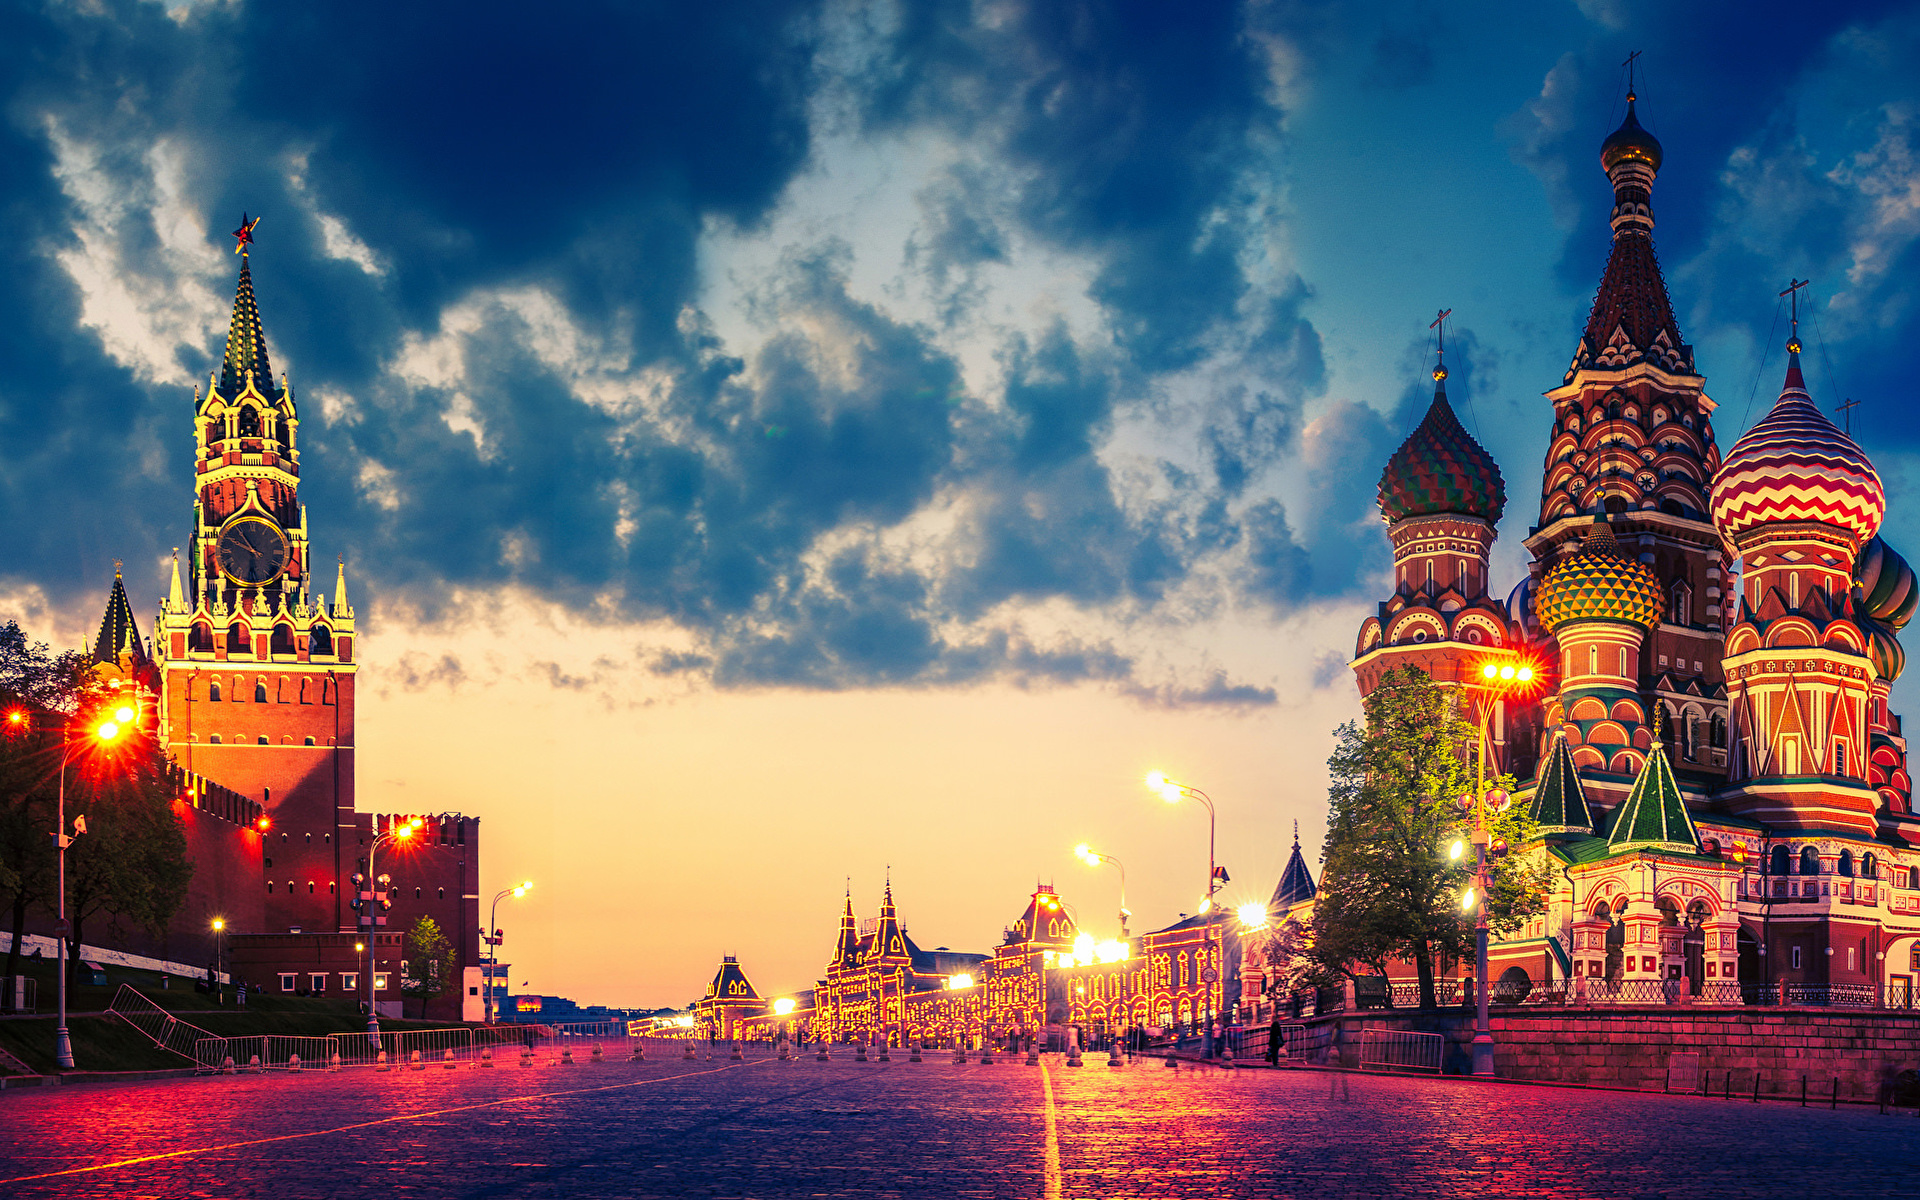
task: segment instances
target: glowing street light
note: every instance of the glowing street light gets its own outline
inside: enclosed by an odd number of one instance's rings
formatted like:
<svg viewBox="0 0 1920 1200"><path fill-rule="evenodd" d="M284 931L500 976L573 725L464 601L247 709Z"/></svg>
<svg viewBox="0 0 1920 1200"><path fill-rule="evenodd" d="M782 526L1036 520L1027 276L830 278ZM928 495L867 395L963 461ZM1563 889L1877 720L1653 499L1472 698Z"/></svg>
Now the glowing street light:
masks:
<svg viewBox="0 0 1920 1200"><path fill-rule="evenodd" d="M784 1017L789 1015L796 1009L796 1001L791 998L778 998L773 1003L773 1011L776 1016Z"/></svg>
<svg viewBox="0 0 1920 1200"><path fill-rule="evenodd" d="M1269 913L1266 905L1256 901L1242 904L1236 910L1238 919L1243 927L1248 930L1259 930L1268 927Z"/></svg>
<svg viewBox="0 0 1920 1200"><path fill-rule="evenodd" d="M368 1018L367 1029L373 1051L379 1050L379 1029L374 970L379 917L376 908L370 904L365 911L369 934L366 943L366 960ZM425 826L424 817L417 816L404 823L394 823L386 832L377 834L368 847L366 874L370 889L377 880L375 869L375 855L381 844L406 843ZM261 826L265 829L267 821L262 817Z"/></svg>
<svg viewBox="0 0 1920 1200"><path fill-rule="evenodd" d="M1198 800L1206 807L1209 817L1209 876L1205 899L1200 910L1206 917L1204 940L1210 959L1214 935L1215 893L1226 880L1225 873L1216 863L1217 814L1210 798L1201 790L1168 777L1164 772L1153 770L1145 776L1146 786L1170 805L1189 798ZM1210 1026L1217 1011L1214 1004L1216 980L1207 982L1207 1018ZM1207 970L1214 973L1215 968L1210 964Z"/></svg>
<svg viewBox="0 0 1920 1200"><path fill-rule="evenodd" d="M1120 935L1123 940L1129 937L1128 920L1131 914L1126 904L1126 877L1124 865L1117 858L1093 850L1088 843L1082 842L1075 847L1074 854L1089 867L1097 867L1103 863L1112 865L1118 869L1120 874L1120 904L1119 913Z"/></svg>
<svg viewBox="0 0 1920 1200"><path fill-rule="evenodd" d="M212 983L217 1002L224 1003L224 984L220 976L224 974L224 935L227 925L223 917L215 916L210 923L210 927L216 936L216 958L214 976Z"/></svg>
<svg viewBox="0 0 1920 1200"><path fill-rule="evenodd" d="M496 924L498 902L505 897L521 898L533 888L533 881L527 880L521 884L502 891L493 898L485 940L489 948L488 968L483 979L484 1009L484 1024L492 1025L494 980L497 974L498 960L498 946L502 939L501 932Z"/></svg>
<svg viewBox="0 0 1920 1200"><path fill-rule="evenodd" d="M58 978L57 996L56 1063L60 1069L71 1070L75 1066L67 1020L68 945L71 929L66 912L65 855L74 838L85 833L84 816L76 817L72 836L67 833L64 800L66 769L75 750L90 741L74 742L72 738L73 721L63 722L62 734L63 750L59 773L55 837L57 853L56 892L57 896ZM107 721L94 729L92 743L100 747L108 745L122 732L119 726ZM137 715L137 700L122 702L119 710L128 713L127 724Z"/></svg>

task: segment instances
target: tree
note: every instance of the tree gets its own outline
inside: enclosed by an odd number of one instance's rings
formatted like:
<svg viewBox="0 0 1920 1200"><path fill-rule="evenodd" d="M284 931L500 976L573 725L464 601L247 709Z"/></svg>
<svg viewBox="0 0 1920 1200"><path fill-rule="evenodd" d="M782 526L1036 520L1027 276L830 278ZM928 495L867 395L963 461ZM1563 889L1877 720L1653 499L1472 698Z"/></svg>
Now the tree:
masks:
<svg viewBox="0 0 1920 1200"><path fill-rule="evenodd" d="M55 821L54 802L62 750L53 714L73 713L90 677L88 656L82 651L51 652L46 643L32 641L14 620L0 626L0 707L23 714L25 721L0 724L0 889L10 910L12 939L3 974L17 975L29 910L53 906L55 888L54 850L50 836Z"/></svg>
<svg viewBox="0 0 1920 1200"><path fill-rule="evenodd" d="M67 789L69 819L84 812L88 831L74 840L67 851L67 876L70 968L76 969L86 921L102 914L116 924L122 917L159 936L182 904L193 869L187 857L185 832L171 804L176 794L166 772L167 761L157 747L138 741L84 758L76 754Z"/></svg>
<svg viewBox="0 0 1920 1200"><path fill-rule="evenodd" d="M418 998L421 1002L420 1016L424 1019L427 1000L440 996L453 987L458 965L457 951L450 943L437 923L431 917L422 915L404 935L406 970L402 978L402 995Z"/></svg>
<svg viewBox="0 0 1920 1200"><path fill-rule="evenodd" d="M1466 837L1472 823L1455 801L1473 790L1475 729L1461 717L1455 695L1414 667L1388 671L1364 702L1364 726L1349 722L1337 729L1338 746L1330 759L1329 828L1310 936L1302 954L1303 974L1323 980L1354 976L1360 966L1384 976L1393 960L1412 961L1418 975L1421 1006L1434 1006L1434 957L1464 957L1473 953L1475 913L1462 910L1461 898L1471 881L1472 849L1455 861L1448 845ZM1487 913L1492 930L1502 935L1544 908L1548 869L1541 857L1509 854L1494 859ZM1517 847L1535 838L1533 822L1516 804L1488 819L1494 841Z"/></svg>

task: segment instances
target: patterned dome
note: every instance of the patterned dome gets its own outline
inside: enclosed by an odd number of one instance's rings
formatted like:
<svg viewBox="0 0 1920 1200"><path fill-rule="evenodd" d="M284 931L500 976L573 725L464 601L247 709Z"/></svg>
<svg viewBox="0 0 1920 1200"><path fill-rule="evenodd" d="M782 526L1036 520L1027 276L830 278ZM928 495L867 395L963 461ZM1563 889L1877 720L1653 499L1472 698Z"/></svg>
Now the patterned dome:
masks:
<svg viewBox="0 0 1920 1200"><path fill-rule="evenodd" d="M1633 623L1649 628L1658 622L1664 610L1661 588L1650 570L1619 546L1605 520L1595 520L1592 533L1579 550L1553 567L1546 575L1533 602L1541 622L1551 633L1571 622L1586 620L1608 620Z"/></svg>
<svg viewBox="0 0 1920 1200"><path fill-rule="evenodd" d="M1862 589L1867 616L1897 632L1905 627L1920 602L1920 590L1912 567L1877 535L1863 549L1855 566L1853 577Z"/></svg>
<svg viewBox="0 0 1920 1200"><path fill-rule="evenodd" d="M1472 515L1496 523L1504 511L1505 495L1502 477L1495 460L1463 429L1447 400L1442 381L1423 421L1390 458L1379 483L1378 504L1389 524L1413 516L1453 513Z"/></svg>
<svg viewBox="0 0 1920 1200"><path fill-rule="evenodd" d="M1636 97L1629 95L1627 113L1621 126L1604 140L1601 150L1602 168L1610 171L1617 163L1624 161L1640 161L1646 163L1657 173L1664 157L1659 141L1639 124L1635 110Z"/></svg>
<svg viewBox="0 0 1920 1200"><path fill-rule="evenodd" d="M1812 403L1805 389L1794 342L1785 387L1771 412L1733 446L1713 480L1710 501L1713 520L1723 538L1736 543L1740 535L1762 525L1784 522L1818 522L1853 532L1864 544L1876 536L1886 510L1885 488L1866 455Z"/></svg>
<svg viewBox="0 0 1920 1200"><path fill-rule="evenodd" d="M1898 678L1904 670L1905 660L1904 650L1891 628L1876 621L1868 620L1859 623L1868 640L1868 650L1879 679L1890 683Z"/></svg>

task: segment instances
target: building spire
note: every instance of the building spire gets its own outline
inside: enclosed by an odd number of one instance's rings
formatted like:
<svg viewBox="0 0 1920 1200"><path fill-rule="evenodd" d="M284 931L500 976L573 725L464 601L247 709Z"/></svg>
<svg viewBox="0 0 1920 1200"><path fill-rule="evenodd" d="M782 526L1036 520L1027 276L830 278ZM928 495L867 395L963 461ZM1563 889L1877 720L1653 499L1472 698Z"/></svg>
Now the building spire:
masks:
<svg viewBox="0 0 1920 1200"><path fill-rule="evenodd" d="M245 391L250 377L256 390L270 400L277 400L279 393L274 381L251 279L248 247L253 243L253 231L259 222L258 218L248 219L243 215L242 226L232 234L236 239L236 251L242 258L226 349L216 389L229 404Z"/></svg>
<svg viewBox="0 0 1920 1200"><path fill-rule="evenodd" d="M179 566L178 548L174 547L173 552L168 602L168 611L177 613L186 611L182 581Z"/></svg>

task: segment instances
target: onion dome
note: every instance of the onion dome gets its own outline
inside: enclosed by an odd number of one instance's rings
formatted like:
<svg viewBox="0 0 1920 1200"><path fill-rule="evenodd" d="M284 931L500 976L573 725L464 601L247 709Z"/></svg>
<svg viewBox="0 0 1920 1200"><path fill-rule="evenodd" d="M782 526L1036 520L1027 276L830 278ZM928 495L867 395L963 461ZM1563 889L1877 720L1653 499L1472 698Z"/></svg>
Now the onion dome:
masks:
<svg viewBox="0 0 1920 1200"><path fill-rule="evenodd" d="M1451 409L1444 390L1445 368L1436 368L1436 395L1423 421L1390 458L1379 483L1378 504L1390 524L1410 517L1450 513L1470 515L1495 524L1505 508L1504 482L1495 460L1468 434Z"/></svg>
<svg viewBox="0 0 1920 1200"><path fill-rule="evenodd" d="M1510 592L1505 604L1509 621L1523 628L1536 620L1534 609L1535 583L1534 576L1530 572L1523 576Z"/></svg>
<svg viewBox="0 0 1920 1200"><path fill-rule="evenodd" d="M1790 362L1782 394L1768 415L1733 446L1713 480L1710 499L1713 520L1723 538L1736 545L1740 536L1767 523L1819 522L1854 533L1863 544L1874 539L1886 512L1885 488L1865 453L1811 402L1801 374L1797 340L1789 343Z"/></svg>
<svg viewBox="0 0 1920 1200"><path fill-rule="evenodd" d="M1877 621L1868 619L1860 622L1860 626L1868 641L1868 653L1874 665L1878 680L1890 683L1898 679L1903 672L1905 663L1905 654L1893 629Z"/></svg>
<svg viewBox="0 0 1920 1200"><path fill-rule="evenodd" d="M1863 549L1855 565L1853 577L1861 587L1866 616L1897 631L1903 629L1920 602L1920 590L1913 568L1879 536L1875 536Z"/></svg>
<svg viewBox="0 0 1920 1200"><path fill-rule="evenodd" d="M1664 609L1661 587L1650 570L1618 545L1603 517L1595 521L1592 532L1578 551L1560 561L1546 574L1534 598L1535 611L1550 633L1571 622L1594 620L1625 622L1651 628L1662 616Z"/></svg>
<svg viewBox="0 0 1920 1200"><path fill-rule="evenodd" d="M1601 161L1604 169L1610 171L1621 162L1641 162L1657 173L1662 161L1662 149L1659 141L1638 122L1635 107L1636 96L1630 93L1628 97L1627 111L1621 126L1604 140L1601 149Z"/></svg>

